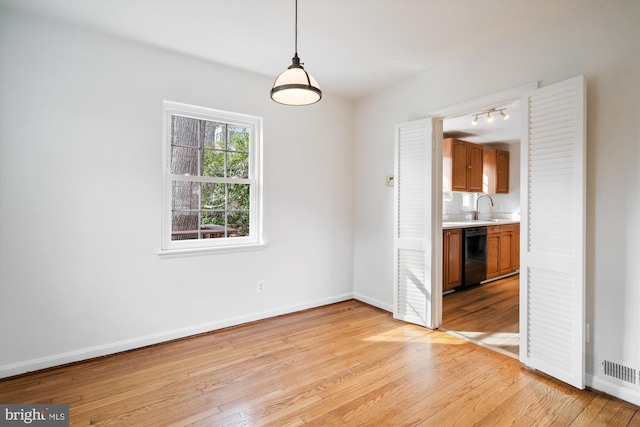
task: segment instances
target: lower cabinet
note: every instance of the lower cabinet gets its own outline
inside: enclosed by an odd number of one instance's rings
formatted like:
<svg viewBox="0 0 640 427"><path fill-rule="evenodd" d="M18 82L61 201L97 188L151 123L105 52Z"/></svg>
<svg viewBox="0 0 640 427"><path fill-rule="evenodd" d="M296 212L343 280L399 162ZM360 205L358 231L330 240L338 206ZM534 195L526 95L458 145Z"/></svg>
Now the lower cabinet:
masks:
<svg viewBox="0 0 640 427"><path fill-rule="evenodd" d="M519 269L519 224L508 224L487 227L487 252L486 259L487 279L489 279L515 272Z"/></svg>
<svg viewBox="0 0 640 427"><path fill-rule="evenodd" d="M487 232L486 263L486 271L487 279L489 279L500 276L500 265L499 261L500 249L500 226L487 226Z"/></svg>
<svg viewBox="0 0 640 427"><path fill-rule="evenodd" d="M462 284L462 242L463 236L462 229L449 229L447 230L443 230L443 291L445 292L454 288Z"/></svg>
<svg viewBox="0 0 640 427"><path fill-rule="evenodd" d="M515 272L519 269L520 231L519 223L487 226L486 253L486 278L491 279ZM463 232L461 228L443 230L443 293L462 285L463 263Z"/></svg>

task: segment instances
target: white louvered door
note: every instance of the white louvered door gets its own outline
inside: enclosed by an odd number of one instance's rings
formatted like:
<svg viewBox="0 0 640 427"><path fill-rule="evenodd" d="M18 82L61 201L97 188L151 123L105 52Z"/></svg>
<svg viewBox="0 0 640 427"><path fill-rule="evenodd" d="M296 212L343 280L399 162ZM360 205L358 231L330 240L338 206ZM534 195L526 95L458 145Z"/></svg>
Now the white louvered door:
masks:
<svg viewBox="0 0 640 427"><path fill-rule="evenodd" d="M434 280L432 240L432 192L433 128L431 119L426 119L396 126L395 149L394 228L394 250L393 283L394 297L393 302L394 318L432 328L435 327L432 308L431 284Z"/></svg>
<svg viewBox="0 0 640 427"><path fill-rule="evenodd" d="M527 365L555 377L580 389L584 389L585 352L584 336L585 314L585 168L586 114L585 81L583 75L569 80L535 90L522 98L524 132L522 144L521 183L521 227L520 360Z"/></svg>

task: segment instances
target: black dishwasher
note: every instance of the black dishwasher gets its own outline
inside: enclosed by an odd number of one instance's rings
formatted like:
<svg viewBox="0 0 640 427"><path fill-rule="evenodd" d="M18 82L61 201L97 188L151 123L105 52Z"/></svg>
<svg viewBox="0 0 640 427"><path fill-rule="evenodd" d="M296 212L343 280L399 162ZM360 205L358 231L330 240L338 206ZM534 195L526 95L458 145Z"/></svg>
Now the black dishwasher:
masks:
<svg viewBox="0 0 640 427"><path fill-rule="evenodd" d="M486 227L473 227L464 229L463 254L464 271L463 272L463 286L474 285L486 280L486 238L487 234Z"/></svg>

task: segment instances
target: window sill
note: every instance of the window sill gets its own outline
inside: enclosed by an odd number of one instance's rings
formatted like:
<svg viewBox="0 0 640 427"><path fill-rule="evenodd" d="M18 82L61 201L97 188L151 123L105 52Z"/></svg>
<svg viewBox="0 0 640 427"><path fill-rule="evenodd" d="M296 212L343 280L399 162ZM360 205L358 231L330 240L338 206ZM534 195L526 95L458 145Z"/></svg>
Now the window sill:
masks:
<svg viewBox="0 0 640 427"><path fill-rule="evenodd" d="M237 253L242 252L257 251L266 249L267 245L264 243L259 243L255 244L251 244L231 246L210 247L202 248L193 248L173 249L159 250L158 255L162 258L171 258L216 254Z"/></svg>

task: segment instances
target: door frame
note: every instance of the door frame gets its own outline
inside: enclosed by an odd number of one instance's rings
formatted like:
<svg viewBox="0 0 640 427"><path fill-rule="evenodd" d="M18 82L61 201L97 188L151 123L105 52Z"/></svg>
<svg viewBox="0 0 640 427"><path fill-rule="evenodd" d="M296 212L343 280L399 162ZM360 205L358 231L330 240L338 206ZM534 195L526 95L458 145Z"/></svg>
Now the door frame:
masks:
<svg viewBox="0 0 640 427"><path fill-rule="evenodd" d="M539 88L539 83L535 81L517 87L429 112L428 117L437 120L441 129L443 120L465 115L470 115L499 104L506 104L522 99L523 95ZM433 215L432 220L436 224L432 231L436 237L432 238L431 248L434 253L435 273L432 277L442 277L442 268L443 264L442 253L442 172L442 161L433 161L433 175L441 179L433 179L432 197ZM430 288L433 329L439 328L442 324L442 297L441 282L432 279ZM434 146L434 159L442 159L442 134L435 135Z"/></svg>

